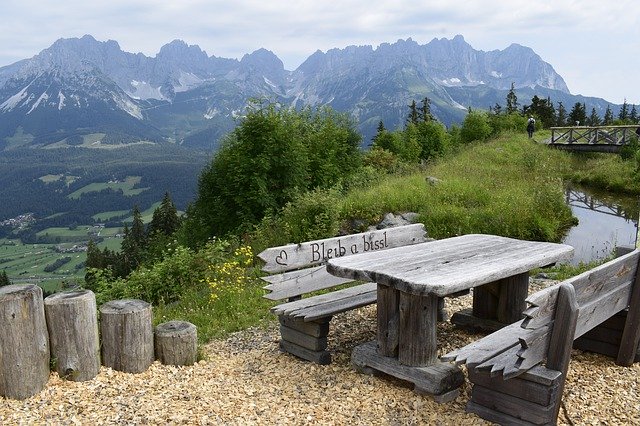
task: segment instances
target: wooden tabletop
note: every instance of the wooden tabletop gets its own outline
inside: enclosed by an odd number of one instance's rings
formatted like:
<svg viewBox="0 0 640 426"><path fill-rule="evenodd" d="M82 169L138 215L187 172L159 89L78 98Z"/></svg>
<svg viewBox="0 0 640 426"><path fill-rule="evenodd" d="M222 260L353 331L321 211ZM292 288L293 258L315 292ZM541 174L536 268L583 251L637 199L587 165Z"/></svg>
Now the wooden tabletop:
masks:
<svg viewBox="0 0 640 426"><path fill-rule="evenodd" d="M385 251L364 253L328 260L327 271L337 276L366 281L373 281L379 284L391 286L401 291L413 294L427 294L444 296L529 271L538 267L546 266L570 258L574 250L571 246L562 244L526 241L492 235L471 234L391 249Z"/></svg>

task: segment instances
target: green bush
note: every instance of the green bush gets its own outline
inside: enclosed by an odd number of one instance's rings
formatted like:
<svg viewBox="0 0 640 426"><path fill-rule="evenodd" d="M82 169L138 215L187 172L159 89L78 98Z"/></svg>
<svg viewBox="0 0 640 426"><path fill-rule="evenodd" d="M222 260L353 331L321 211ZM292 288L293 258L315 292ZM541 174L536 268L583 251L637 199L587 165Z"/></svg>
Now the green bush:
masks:
<svg viewBox="0 0 640 426"><path fill-rule="evenodd" d="M252 108L237 128L227 137L213 160L200 176L197 198L194 204L188 211L184 227L189 231L181 234L189 245L201 244L213 235L222 236L240 233L249 229L270 212L275 212L306 191L317 188L327 188L341 183L361 167L360 138L351 119L327 108L298 110L279 108L272 104Z"/></svg>
<svg viewBox="0 0 640 426"><path fill-rule="evenodd" d="M493 132L493 128L491 127L489 117L487 113L483 111L471 111L465 118L460 130L460 141L463 143L469 143L475 141L485 141Z"/></svg>

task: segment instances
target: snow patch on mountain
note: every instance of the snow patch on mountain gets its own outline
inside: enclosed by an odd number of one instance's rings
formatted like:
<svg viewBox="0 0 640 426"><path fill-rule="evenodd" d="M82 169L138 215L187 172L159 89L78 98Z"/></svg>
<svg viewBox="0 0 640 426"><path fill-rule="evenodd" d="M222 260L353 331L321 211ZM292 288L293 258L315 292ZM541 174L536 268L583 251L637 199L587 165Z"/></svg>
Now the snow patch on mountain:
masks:
<svg viewBox="0 0 640 426"><path fill-rule="evenodd" d="M124 99L118 96L114 96L113 99L119 107L126 112L139 120L143 120L143 116L141 110L139 106L127 99Z"/></svg>
<svg viewBox="0 0 640 426"><path fill-rule="evenodd" d="M10 97L4 102L0 105L0 109L6 111L10 111L20 104L23 100L29 96L28 89L31 83L25 87L17 93Z"/></svg>
<svg viewBox="0 0 640 426"><path fill-rule="evenodd" d="M46 92L43 92L33 105L29 111L26 113L29 114L39 106L42 101L46 101L45 102L48 100L49 96Z"/></svg>
<svg viewBox="0 0 640 426"><path fill-rule="evenodd" d="M177 93L187 91L198 86L204 82L205 80L192 73L180 70L180 74L177 80L178 85L174 85L174 91Z"/></svg>
<svg viewBox="0 0 640 426"><path fill-rule="evenodd" d="M59 90L58 97L58 110L62 110L62 109L65 105L65 100L66 98L64 94L60 91Z"/></svg>
<svg viewBox="0 0 640 426"><path fill-rule="evenodd" d="M166 99L161 92L160 87L154 87L150 84L144 81L131 80L130 86L134 89L125 92L134 99L151 99L164 100Z"/></svg>
<svg viewBox="0 0 640 426"><path fill-rule="evenodd" d="M213 107L215 108L209 108L204 115L204 118L208 120L209 120L220 114L220 112L217 108Z"/></svg>

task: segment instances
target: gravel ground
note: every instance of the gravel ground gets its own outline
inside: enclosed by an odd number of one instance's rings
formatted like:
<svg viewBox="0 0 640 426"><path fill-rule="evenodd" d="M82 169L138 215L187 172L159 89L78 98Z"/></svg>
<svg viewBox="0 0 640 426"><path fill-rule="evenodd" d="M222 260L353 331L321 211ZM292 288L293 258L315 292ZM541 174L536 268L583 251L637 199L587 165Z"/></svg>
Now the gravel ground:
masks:
<svg viewBox="0 0 640 426"><path fill-rule="evenodd" d="M249 329L208 344L205 349L208 358L191 367L172 367L154 363L148 371L140 374L121 373L103 367L97 377L90 381L79 383L62 380L53 372L44 391L24 401L0 399L0 425L26 424L67 425L147 424L242 425L250 424L397 425L484 425L489 423L463 410L471 389L467 381L459 396L451 403L437 404L428 397L418 395L402 382L388 378L372 377L357 373L350 367L349 360L352 347L375 338L375 307L371 306L334 317L329 342L334 361L331 366L321 366L301 361L278 350L278 334L275 321L266 329ZM558 424L565 425L640 425L640 363L628 368L618 367L609 358L574 350ZM442 354L479 338L442 322L437 331ZM447 310L451 313L470 304L470 295L456 299L448 299Z"/></svg>

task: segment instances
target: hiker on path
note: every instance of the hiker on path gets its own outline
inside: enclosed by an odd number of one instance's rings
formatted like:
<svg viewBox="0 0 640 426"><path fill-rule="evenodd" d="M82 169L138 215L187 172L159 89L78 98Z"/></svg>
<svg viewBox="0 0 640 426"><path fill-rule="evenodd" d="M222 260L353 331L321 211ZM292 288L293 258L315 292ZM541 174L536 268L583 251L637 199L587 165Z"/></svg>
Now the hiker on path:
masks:
<svg viewBox="0 0 640 426"><path fill-rule="evenodd" d="M528 137L531 138L532 138L535 128L535 119L531 116L530 116L527 122L527 127Z"/></svg>

